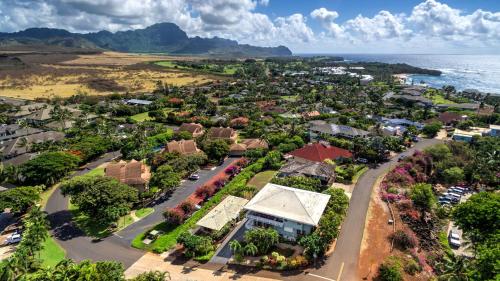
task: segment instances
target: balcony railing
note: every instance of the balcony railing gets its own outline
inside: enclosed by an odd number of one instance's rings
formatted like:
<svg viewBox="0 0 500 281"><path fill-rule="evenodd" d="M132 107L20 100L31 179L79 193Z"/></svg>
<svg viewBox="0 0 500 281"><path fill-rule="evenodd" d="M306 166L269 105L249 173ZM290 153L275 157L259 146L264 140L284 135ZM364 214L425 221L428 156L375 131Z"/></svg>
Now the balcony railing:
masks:
<svg viewBox="0 0 500 281"><path fill-rule="evenodd" d="M275 220L264 218L263 217L251 214L247 214L247 218L264 223L265 224L271 225L279 227L283 227L283 222L280 222Z"/></svg>

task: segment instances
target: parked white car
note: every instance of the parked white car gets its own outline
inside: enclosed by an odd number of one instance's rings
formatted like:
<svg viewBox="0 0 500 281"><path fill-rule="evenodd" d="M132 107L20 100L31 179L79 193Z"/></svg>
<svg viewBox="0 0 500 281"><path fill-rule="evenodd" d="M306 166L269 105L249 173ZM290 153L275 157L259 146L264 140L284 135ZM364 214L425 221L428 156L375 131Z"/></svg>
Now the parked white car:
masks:
<svg viewBox="0 0 500 281"><path fill-rule="evenodd" d="M452 230L451 230L449 234L449 242L451 246L458 248L461 246L461 241L460 237L457 233Z"/></svg>
<svg viewBox="0 0 500 281"><path fill-rule="evenodd" d="M9 245L19 243L21 240L21 234L15 233L14 233L10 235L6 238L5 244Z"/></svg>

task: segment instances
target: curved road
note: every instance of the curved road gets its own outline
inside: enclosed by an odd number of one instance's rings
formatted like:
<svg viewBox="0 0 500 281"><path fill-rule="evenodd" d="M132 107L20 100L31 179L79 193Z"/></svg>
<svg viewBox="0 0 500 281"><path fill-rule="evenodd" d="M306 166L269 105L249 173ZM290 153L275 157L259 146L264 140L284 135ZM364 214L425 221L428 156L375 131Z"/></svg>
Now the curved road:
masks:
<svg viewBox="0 0 500 281"><path fill-rule="evenodd" d="M64 197L59 189L55 190L49 199L45 210L48 214L48 218L51 225L51 232L61 246L65 249L67 257L77 261L88 259L95 261L106 260L114 260L122 262L125 268L127 268L144 255L144 252L130 246L132 239L137 235L157 224L163 220L162 212L166 208L175 206L189 196L199 186L211 179L212 177L231 164L237 158L227 158L222 165L213 170L203 170L199 171L200 179L197 181L184 181L169 198L153 206L154 212L148 216L129 226L115 234L100 240L96 241L89 237L70 222L72 218L71 213L68 209L68 198ZM86 169L76 172L73 176L78 176L86 173L104 163L108 162L121 156L119 152L107 153L97 160L86 165Z"/></svg>
<svg viewBox="0 0 500 281"><path fill-rule="evenodd" d="M378 178L388 171L392 167L396 164L399 156L404 155L411 155L416 150L420 150L443 141L435 139L423 139L414 146L396 157L374 169L370 169L361 176L356 184L351 197L348 213L344 222L338 239L336 243L336 247L332 255L326 259L322 265L316 269L310 271L304 275L295 276L291 279L306 280L317 281L325 280L346 281L358 281L363 279L357 276L358 266L358 262L368 208L373 188Z"/></svg>

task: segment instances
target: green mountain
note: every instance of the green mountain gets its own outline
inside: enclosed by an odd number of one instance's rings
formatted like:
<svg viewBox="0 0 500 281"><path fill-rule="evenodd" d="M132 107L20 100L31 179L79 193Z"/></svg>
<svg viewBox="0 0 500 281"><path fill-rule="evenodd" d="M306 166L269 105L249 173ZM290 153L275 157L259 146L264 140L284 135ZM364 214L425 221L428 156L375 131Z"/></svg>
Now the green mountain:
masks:
<svg viewBox="0 0 500 281"><path fill-rule="evenodd" d="M272 47L260 47L243 44L240 44L236 41L216 37L212 38L205 38L197 37L189 38L186 33L173 23L158 23L143 29L114 32L104 31L84 34L78 33L72 33L63 29L41 28L30 28L23 31L8 33L0 33L0 46L27 45L44 45L73 48L88 49L103 49L126 52L183 54L202 55L256 56L260 57L279 56L288 56L292 55L291 51L285 46Z"/></svg>

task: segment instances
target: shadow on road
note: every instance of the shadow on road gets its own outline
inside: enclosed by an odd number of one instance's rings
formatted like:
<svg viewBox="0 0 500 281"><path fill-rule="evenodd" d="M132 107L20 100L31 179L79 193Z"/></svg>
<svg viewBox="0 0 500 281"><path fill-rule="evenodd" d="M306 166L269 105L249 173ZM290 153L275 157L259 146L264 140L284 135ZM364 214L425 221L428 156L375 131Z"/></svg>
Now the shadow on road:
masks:
<svg viewBox="0 0 500 281"><path fill-rule="evenodd" d="M63 211L58 211L54 213L49 214L47 217L50 223L51 229L55 237L60 240L65 241L72 239L76 237L85 236L85 233L73 224L71 220L72 216L71 212L68 210L61 210Z"/></svg>

